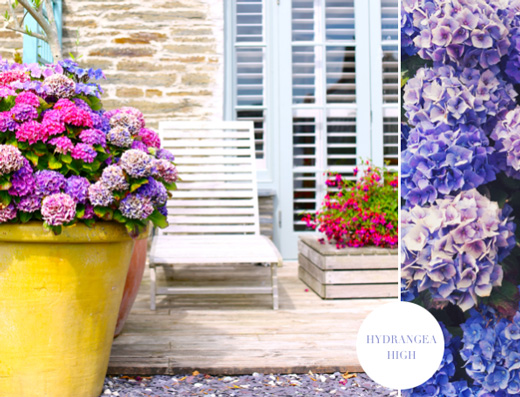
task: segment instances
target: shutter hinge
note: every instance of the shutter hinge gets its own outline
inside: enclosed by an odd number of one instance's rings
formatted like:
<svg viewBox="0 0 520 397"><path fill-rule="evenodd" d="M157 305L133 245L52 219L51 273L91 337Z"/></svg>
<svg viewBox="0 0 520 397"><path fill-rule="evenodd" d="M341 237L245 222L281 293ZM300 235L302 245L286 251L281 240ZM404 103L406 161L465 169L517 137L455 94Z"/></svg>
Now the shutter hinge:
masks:
<svg viewBox="0 0 520 397"><path fill-rule="evenodd" d="M281 209L278 214L278 220L279 228L282 228L282 214Z"/></svg>

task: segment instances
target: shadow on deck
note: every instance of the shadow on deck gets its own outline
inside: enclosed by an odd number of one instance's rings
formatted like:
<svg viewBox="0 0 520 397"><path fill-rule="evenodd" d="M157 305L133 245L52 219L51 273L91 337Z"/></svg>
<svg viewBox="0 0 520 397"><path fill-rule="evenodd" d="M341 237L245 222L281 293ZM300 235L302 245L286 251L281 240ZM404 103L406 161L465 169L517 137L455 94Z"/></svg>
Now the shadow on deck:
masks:
<svg viewBox="0 0 520 397"><path fill-rule="evenodd" d="M202 373L218 375L250 374L254 372L267 373L304 373L310 371L328 373L339 371L362 372L356 356L355 346L357 331L362 321L369 312L388 301L383 299L322 300L298 279L297 262L287 262L279 270L280 310L273 312L271 297L267 295L199 295L158 298L156 312L149 311L149 279L146 271L139 294L122 334L114 341L108 372L114 374L140 375L189 373L196 370ZM173 276L178 283L190 281L190 285L211 283L215 285L224 284L243 285L265 281L269 283L269 269L258 266L244 265L214 268L196 266L175 269ZM158 275L159 283L164 282L164 272L159 268Z"/></svg>

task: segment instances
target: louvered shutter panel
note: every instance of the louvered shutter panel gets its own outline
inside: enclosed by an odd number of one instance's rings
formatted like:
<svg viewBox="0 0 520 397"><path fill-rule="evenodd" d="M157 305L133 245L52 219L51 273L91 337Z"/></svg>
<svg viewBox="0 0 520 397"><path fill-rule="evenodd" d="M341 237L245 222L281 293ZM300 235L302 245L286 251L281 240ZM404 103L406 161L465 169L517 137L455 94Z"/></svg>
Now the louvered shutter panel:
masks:
<svg viewBox="0 0 520 397"><path fill-rule="evenodd" d="M340 172L347 177L353 177L352 170L357 162L356 137L356 56L354 0L292 0L292 49L293 173L293 225L295 232L308 230L301 220L301 212L313 211L320 205L326 189L324 173L328 170Z"/></svg>
<svg viewBox="0 0 520 397"><path fill-rule="evenodd" d="M381 26L383 58L383 62L382 66L383 72L383 134L384 160L394 166L398 166L398 119L399 113L398 104L399 88L398 84L399 80L398 49L398 19L399 15L398 6L398 0L381 0Z"/></svg>
<svg viewBox="0 0 520 397"><path fill-rule="evenodd" d="M54 61L50 47L46 42L24 34L23 41L23 62L26 63L44 63L42 64L54 63ZM56 22L59 40L61 45L62 39L62 0L53 0L54 17ZM43 33L43 32L32 16L26 14L24 21L25 26L32 32ZM46 13L46 9L44 7L44 13Z"/></svg>
<svg viewBox="0 0 520 397"><path fill-rule="evenodd" d="M266 55L265 32L265 7L264 0L236 0L235 5L235 16L236 28L234 34L235 69L233 75L235 79L235 119L253 121L255 126L255 144L257 163L259 169L265 168L265 129L267 112L266 95L266 74L265 59Z"/></svg>

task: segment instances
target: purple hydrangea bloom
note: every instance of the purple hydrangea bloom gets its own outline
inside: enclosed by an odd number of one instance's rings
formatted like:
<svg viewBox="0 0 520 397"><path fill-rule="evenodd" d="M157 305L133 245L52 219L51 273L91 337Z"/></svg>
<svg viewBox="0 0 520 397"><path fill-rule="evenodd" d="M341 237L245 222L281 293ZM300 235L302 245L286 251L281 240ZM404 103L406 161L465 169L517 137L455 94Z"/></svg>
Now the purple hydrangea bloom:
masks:
<svg viewBox="0 0 520 397"><path fill-rule="evenodd" d="M106 168L103 171L100 181L111 191L116 190L128 190L129 186L122 168L117 165L111 165Z"/></svg>
<svg viewBox="0 0 520 397"><path fill-rule="evenodd" d="M419 49L414 45L413 41L419 33L419 29L413 25L413 17L412 13L405 12L404 5L403 3L401 6L401 59L404 60L408 57L416 54Z"/></svg>
<svg viewBox="0 0 520 397"><path fill-rule="evenodd" d="M33 194L21 198L19 203L17 205L18 210L24 212L30 213L38 211L41 207L41 204L42 198L35 194Z"/></svg>
<svg viewBox="0 0 520 397"><path fill-rule="evenodd" d="M155 164L150 156L146 154L139 150L131 149L125 152L124 152L121 158L121 167L131 176L135 178L147 177L156 172Z"/></svg>
<svg viewBox="0 0 520 397"><path fill-rule="evenodd" d="M23 167L25 163L25 159L18 148L12 145L0 145L0 175L5 175L19 170Z"/></svg>
<svg viewBox="0 0 520 397"><path fill-rule="evenodd" d="M478 396L510 396L519 395L520 388L520 312L516 313L511 321L501 316L488 306L482 305L479 310L473 309L469 312L470 316L461 326L463 332L461 356L465 362L466 373L472 378L479 391Z"/></svg>
<svg viewBox="0 0 520 397"><path fill-rule="evenodd" d="M111 144L115 146L126 148L132 146L132 137L129 131L123 127L119 126L111 129L108 133L106 137L107 141Z"/></svg>
<svg viewBox="0 0 520 397"><path fill-rule="evenodd" d="M143 220L149 217L153 213L154 209L151 199L148 197L137 194L130 194L121 201L119 205L119 209L124 217L132 219L136 219Z"/></svg>
<svg viewBox="0 0 520 397"><path fill-rule="evenodd" d="M12 203L5 207L0 207L0 223L4 223L9 221L15 218L17 214L17 211L13 203Z"/></svg>
<svg viewBox="0 0 520 397"><path fill-rule="evenodd" d="M71 156L75 159L81 160L85 162L86 163L92 163L97 155L97 153L94 148L90 145L85 143L77 143L71 153Z"/></svg>
<svg viewBox="0 0 520 397"><path fill-rule="evenodd" d="M110 124L112 128L117 127L121 127L129 131L131 135L137 135L143 126L142 123L138 117L131 113L121 112L113 115L110 119Z"/></svg>
<svg viewBox="0 0 520 397"><path fill-rule="evenodd" d="M102 131L106 134L110 130L110 126L109 119L104 116L104 112L103 111L100 111L96 112L90 112L93 125L93 128L98 129Z"/></svg>
<svg viewBox="0 0 520 397"><path fill-rule="evenodd" d="M158 149L156 153L156 157L159 159L164 159L173 162L175 158L173 154L169 151L165 149Z"/></svg>
<svg viewBox="0 0 520 397"><path fill-rule="evenodd" d="M489 182L495 179L496 170L490 162L490 156L493 152L488 139L482 130L473 126L458 125L454 127L446 125L435 126L429 123L423 122L411 131L407 141L407 148L401 154L401 166L402 196L409 205L432 203L437 198L463 190L468 190Z"/></svg>
<svg viewBox="0 0 520 397"><path fill-rule="evenodd" d="M497 120L503 118L509 109L515 108L515 99L517 95L511 84L506 84L499 75L499 69L495 66L483 72L475 69L466 68L459 70L451 66L440 66L435 68L422 68L418 70L414 78L410 79L405 86L403 100L403 105L410 124L417 125L422 122L429 122L435 125L446 124L455 127L462 124L467 125L474 125L487 131L492 129Z"/></svg>
<svg viewBox="0 0 520 397"><path fill-rule="evenodd" d="M87 198L88 191L90 184L87 178L79 176L71 176L67 178L65 187L64 192L74 199L75 202L84 204L86 202Z"/></svg>
<svg viewBox="0 0 520 397"><path fill-rule="evenodd" d="M516 108L508 113L505 119L499 122L490 136L495 142L495 149L494 160L497 168L502 171L508 176L516 179L520 179L520 108Z"/></svg>
<svg viewBox="0 0 520 397"><path fill-rule="evenodd" d="M165 182L170 183L176 182L178 178L177 170L174 164L167 160L161 159L156 159L155 162L155 166L157 171L157 175L165 181Z"/></svg>
<svg viewBox="0 0 520 397"><path fill-rule="evenodd" d="M488 68L499 63L502 57L508 54L508 50L510 46L509 35L509 20L502 18L507 12L508 2L503 1L475 0L468 2L461 2L457 0L429 0L425 2L421 0L407 0L402 3L403 11L411 16L410 25L419 31L412 41L419 50L418 55L424 59L445 64L449 62L460 66L474 68L478 65L483 68Z"/></svg>
<svg viewBox="0 0 520 397"><path fill-rule="evenodd" d="M141 141L134 140L132 143L131 147L132 149L136 149L148 154L149 152L148 147Z"/></svg>
<svg viewBox="0 0 520 397"><path fill-rule="evenodd" d="M94 206L107 206L114 202L114 198L110 189L106 185L99 181L89 186L88 192L88 196L90 203Z"/></svg>
<svg viewBox="0 0 520 397"><path fill-rule="evenodd" d="M35 188L36 180L33 174L33 170L28 160L27 161L24 157L23 162L23 167L14 173L11 179L12 185L8 192L11 196L25 196L33 193Z"/></svg>
<svg viewBox="0 0 520 397"><path fill-rule="evenodd" d="M58 193L65 188L66 181L64 175L58 172L49 170L42 170L38 171L34 174L36 180L35 193L40 197L48 196L49 195Z"/></svg>
<svg viewBox="0 0 520 397"><path fill-rule="evenodd" d="M55 226L66 224L74 220L76 213L76 202L68 195L64 193L58 193L45 197L42 202L41 211L44 220L48 225Z"/></svg>
<svg viewBox="0 0 520 397"><path fill-rule="evenodd" d="M31 120L38 118L38 113L36 109L32 106L28 104L16 104L11 110L12 113L16 121L21 122L23 122Z"/></svg>
<svg viewBox="0 0 520 397"><path fill-rule="evenodd" d="M148 183L144 185L137 189L136 193L143 196L150 198L155 207L162 206L166 204L168 198L168 194L166 189L162 183L158 182L153 178L149 176Z"/></svg>
<svg viewBox="0 0 520 397"><path fill-rule="evenodd" d="M417 286L418 293L428 290L439 308L449 303L457 304L462 310L467 310L477 304L477 298L489 296L493 287L502 285L503 271L499 264L511 251L515 245L514 231L516 226L509 217L512 208L506 206L501 210L496 202L492 202L474 189L452 196L440 199L427 208L416 206L402 212L402 272L401 276L409 287Z"/></svg>
<svg viewBox="0 0 520 397"><path fill-rule="evenodd" d="M17 129L18 127L18 123L14 120L13 113L10 111L6 111L4 112L0 112L0 132L13 131Z"/></svg>
<svg viewBox="0 0 520 397"><path fill-rule="evenodd" d="M81 132L79 136L80 140L84 143L94 145L100 145L103 147L107 146L106 145L106 138L105 134L101 131L97 129L86 129Z"/></svg>

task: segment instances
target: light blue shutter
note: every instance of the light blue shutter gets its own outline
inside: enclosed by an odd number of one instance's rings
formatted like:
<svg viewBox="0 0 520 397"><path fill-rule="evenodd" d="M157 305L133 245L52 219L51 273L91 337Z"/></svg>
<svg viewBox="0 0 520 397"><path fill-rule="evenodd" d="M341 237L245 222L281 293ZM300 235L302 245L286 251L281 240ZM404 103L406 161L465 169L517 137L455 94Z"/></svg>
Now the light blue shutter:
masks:
<svg viewBox="0 0 520 397"><path fill-rule="evenodd" d="M35 63L37 62L46 64L49 63L54 63L50 47L46 42L24 34L23 45L23 59L24 63ZM62 41L62 0L53 0L54 16L56 22L60 44ZM43 33L43 31L30 14L27 14L25 18L25 25L31 32Z"/></svg>

